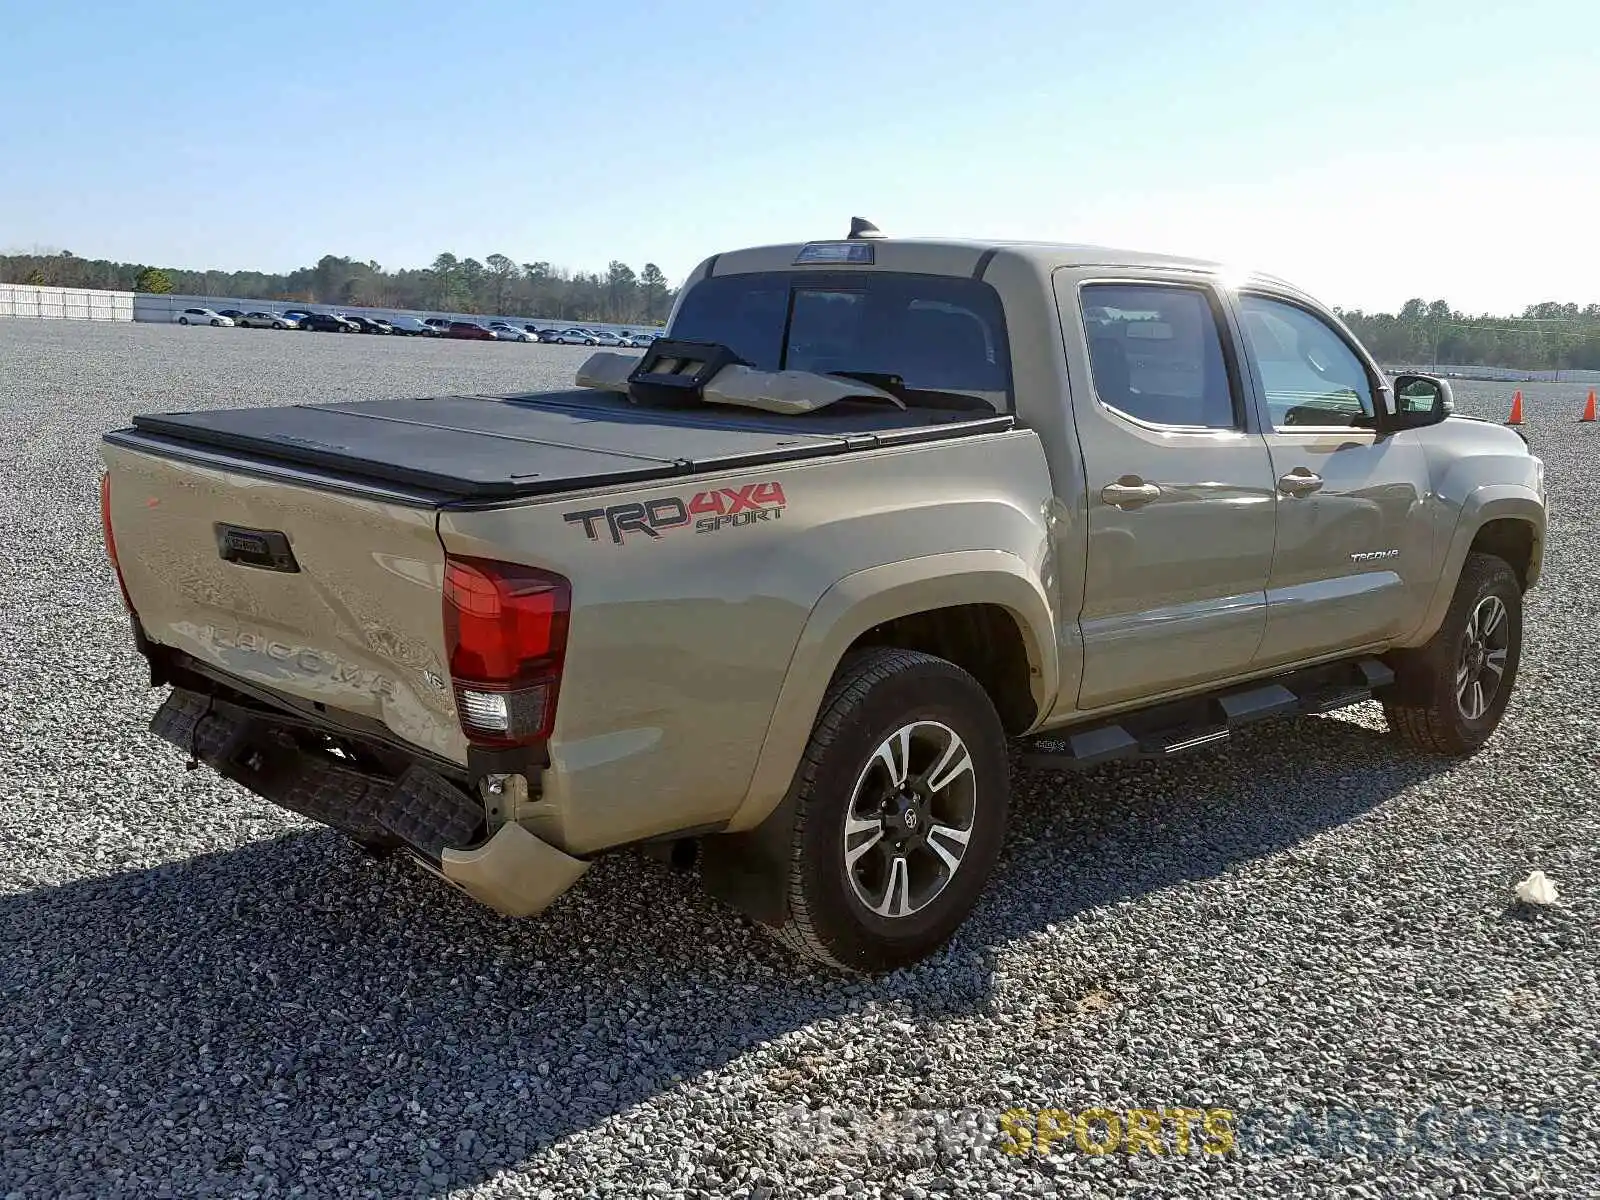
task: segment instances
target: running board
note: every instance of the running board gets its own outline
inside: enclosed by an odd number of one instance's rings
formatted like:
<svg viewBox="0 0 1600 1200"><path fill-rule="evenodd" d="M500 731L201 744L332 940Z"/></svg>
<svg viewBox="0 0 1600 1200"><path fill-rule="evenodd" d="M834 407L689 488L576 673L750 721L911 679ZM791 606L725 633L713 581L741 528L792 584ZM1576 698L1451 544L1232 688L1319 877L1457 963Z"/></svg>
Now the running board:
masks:
<svg viewBox="0 0 1600 1200"><path fill-rule="evenodd" d="M1365 658L1299 671L1269 680L1122 715L1115 719L1022 739L1019 765L1026 769L1083 771L1113 760L1164 760L1225 744L1238 727L1278 716L1298 714L1320 715L1372 699L1375 693L1394 682L1393 670L1376 658Z"/></svg>

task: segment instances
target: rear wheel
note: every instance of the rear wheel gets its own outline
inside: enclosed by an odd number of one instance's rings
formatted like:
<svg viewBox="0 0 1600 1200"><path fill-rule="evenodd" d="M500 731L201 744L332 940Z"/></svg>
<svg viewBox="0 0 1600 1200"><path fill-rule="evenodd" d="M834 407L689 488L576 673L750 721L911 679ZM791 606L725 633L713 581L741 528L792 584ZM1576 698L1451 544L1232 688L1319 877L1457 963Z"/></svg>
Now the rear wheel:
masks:
<svg viewBox="0 0 1600 1200"><path fill-rule="evenodd" d="M189 323L187 317L180 316L177 322L181 325L188 325Z"/></svg>
<svg viewBox="0 0 1600 1200"><path fill-rule="evenodd" d="M1472 754L1494 733L1509 701L1519 663L1522 638L1522 589L1514 572L1504 560L1488 554L1469 554L1445 620L1430 642L1414 650L1400 651L1389 656L1397 679L1383 706L1390 729L1403 742L1430 752L1455 755Z"/></svg>
<svg viewBox="0 0 1600 1200"><path fill-rule="evenodd" d="M1001 847L1007 814L1009 785L1005 735L995 708L978 681L954 664L920 652L886 648L866 651L846 661L831 685L791 790L796 812L788 869L788 916L775 932L788 947L823 963L855 971L887 970L916 961L939 947L965 919L985 886Z"/></svg>

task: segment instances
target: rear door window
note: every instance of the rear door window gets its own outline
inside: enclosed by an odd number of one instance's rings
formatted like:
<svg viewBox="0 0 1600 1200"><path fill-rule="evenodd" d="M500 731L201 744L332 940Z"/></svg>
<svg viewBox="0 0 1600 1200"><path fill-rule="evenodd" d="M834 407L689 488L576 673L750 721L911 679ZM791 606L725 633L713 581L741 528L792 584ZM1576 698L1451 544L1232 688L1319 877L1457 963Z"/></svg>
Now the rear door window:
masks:
<svg viewBox="0 0 1600 1200"><path fill-rule="evenodd" d="M1012 403L1011 366L1003 312L996 292L981 281L960 277L881 272L807 272L755 273L714 277L696 284L686 294L667 337L724 343L746 362L760 370L794 370L854 376L892 377L917 400L916 392L947 393L1005 412Z"/></svg>
<svg viewBox="0 0 1600 1200"><path fill-rule="evenodd" d="M1084 285L1081 294L1094 389L1102 404L1126 416L1150 424L1182 428L1227 429L1241 427L1239 407L1225 357L1217 313L1208 292L1195 287L1108 283Z"/></svg>

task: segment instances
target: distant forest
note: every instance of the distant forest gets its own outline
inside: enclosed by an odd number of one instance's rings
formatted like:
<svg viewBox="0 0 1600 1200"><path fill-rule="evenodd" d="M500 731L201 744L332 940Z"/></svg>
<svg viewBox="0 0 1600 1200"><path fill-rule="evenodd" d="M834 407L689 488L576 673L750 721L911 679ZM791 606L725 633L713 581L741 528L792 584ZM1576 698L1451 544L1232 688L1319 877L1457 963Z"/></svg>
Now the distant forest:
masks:
<svg viewBox="0 0 1600 1200"><path fill-rule="evenodd" d="M500 253L481 260L442 252L428 267L386 270L375 263L328 255L313 265L284 274L184 270L84 258L64 253L0 256L0 282L233 297L283 303L298 302L494 314L521 314L566 320L659 323L667 316L675 295L657 265L648 262L637 272L621 261L612 261L604 274L553 269L548 262L519 263ZM1600 306L1548 302L1530 306L1517 316L1469 315L1453 310L1446 301L1412 299L1397 314L1336 310L1379 361L1390 365L1459 364L1540 370L1600 368Z"/></svg>
<svg viewBox="0 0 1600 1200"><path fill-rule="evenodd" d="M386 270L377 264L327 254L314 265L282 274L190 270L84 258L66 253L0 255L0 282L66 287L230 297L283 303L298 302L487 314L521 314L551 318L641 324L664 322L675 295L659 267L648 262L638 272L622 261L612 261L604 274L558 270L546 262L519 263L502 254L488 254L483 261L442 252L429 267Z"/></svg>
<svg viewBox="0 0 1600 1200"><path fill-rule="evenodd" d="M1518 317L1470 316L1453 310L1443 299L1428 303L1414 298L1405 303L1398 314L1368 313L1358 310L1335 310L1380 363L1395 365L1424 365L1428 364L1479 365L1535 370L1600 369L1600 304L1579 305L1548 302L1528 306Z"/></svg>

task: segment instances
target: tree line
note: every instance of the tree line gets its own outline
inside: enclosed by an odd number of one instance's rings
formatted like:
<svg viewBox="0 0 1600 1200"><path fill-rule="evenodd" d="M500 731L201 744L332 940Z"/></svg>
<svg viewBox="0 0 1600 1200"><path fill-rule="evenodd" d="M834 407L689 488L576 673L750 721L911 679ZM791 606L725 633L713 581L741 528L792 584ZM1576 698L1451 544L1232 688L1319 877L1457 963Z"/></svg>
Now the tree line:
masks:
<svg viewBox="0 0 1600 1200"><path fill-rule="evenodd" d="M1343 320L1380 362L1392 365L1452 364L1489 366L1527 370L1600 369L1600 304L1579 305L1547 302L1527 306L1518 317L1469 315L1453 310L1446 301L1411 299L1395 314L1336 309Z"/></svg>
<svg viewBox="0 0 1600 1200"><path fill-rule="evenodd" d="M483 314L520 314L573 321L586 320L633 324L662 323L676 295L658 266L648 262L638 271L614 259L603 273L564 270L542 261L520 263L498 252L479 259L442 252L428 267L386 270L377 263L326 254L314 265L284 273L199 271L78 257L65 252L0 256L0 282L48 286L231 297L281 303L309 303Z"/></svg>

